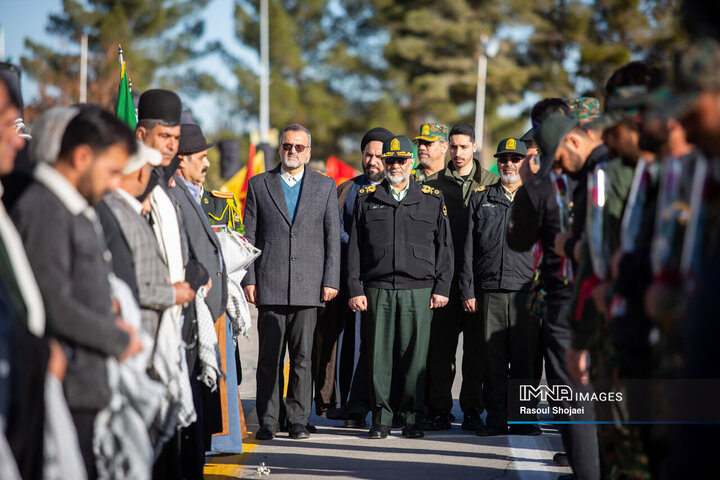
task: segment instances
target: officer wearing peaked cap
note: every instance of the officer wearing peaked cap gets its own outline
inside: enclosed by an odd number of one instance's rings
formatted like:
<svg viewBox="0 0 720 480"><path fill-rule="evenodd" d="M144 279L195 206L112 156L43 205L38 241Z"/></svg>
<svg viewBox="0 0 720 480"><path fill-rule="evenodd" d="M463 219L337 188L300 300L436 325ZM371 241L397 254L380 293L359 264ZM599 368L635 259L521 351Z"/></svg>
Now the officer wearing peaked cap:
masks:
<svg viewBox="0 0 720 480"><path fill-rule="evenodd" d="M508 434L507 419L531 419L520 414L518 393L508 387L508 379L532 379L536 372L535 361L540 327L539 318L529 316L526 306L533 275L533 253L512 251L506 243L506 230L515 194L523 183L519 173L526 156L525 144L515 138L506 138L499 143L496 155L500 181L488 187L478 187L468 203L467 231L459 280L464 308L471 312L480 312L484 321L486 364L487 369L484 388L487 424L479 427L477 434L483 436ZM510 433L536 435L540 433L539 429L530 425L512 425Z"/></svg>
<svg viewBox="0 0 720 480"><path fill-rule="evenodd" d="M436 180L442 173L446 166L445 161L446 154L448 150L448 126L438 123L429 123L421 126L419 135L414 138L414 141L417 146L418 163L417 167L413 172L414 178L418 183L423 184L429 181Z"/></svg>
<svg viewBox="0 0 720 480"><path fill-rule="evenodd" d="M369 311L365 324L368 346L370 377L370 403L373 424L368 438L386 438L390 430L393 416L390 404L391 381L395 370L401 379L402 389L399 411L403 424L403 435L409 438L419 438L425 436L421 427L424 405L425 369L433 308L439 308L447 303L453 271L453 255L447 210L440 191L428 186L422 187L410 177L413 157L412 144L405 135L385 139L382 156L386 167L386 179L379 184L366 187L359 191L352 224L348 249L348 275L349 305L352 310ZM403 354L399 365L393 365L393 349L397 343Z"/></svg>

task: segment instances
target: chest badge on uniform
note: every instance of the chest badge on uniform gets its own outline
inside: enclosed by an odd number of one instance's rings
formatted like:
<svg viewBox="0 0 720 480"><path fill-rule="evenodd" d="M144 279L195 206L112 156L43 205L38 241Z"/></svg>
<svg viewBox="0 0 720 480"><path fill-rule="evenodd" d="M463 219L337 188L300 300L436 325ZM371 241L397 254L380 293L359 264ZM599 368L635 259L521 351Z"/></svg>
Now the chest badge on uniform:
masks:
<svg viewBox="0 0 720 480"><path fill-rule="evenodd" d="M209 202L207 198L204 198L204 204L208 204Z"/></svg>

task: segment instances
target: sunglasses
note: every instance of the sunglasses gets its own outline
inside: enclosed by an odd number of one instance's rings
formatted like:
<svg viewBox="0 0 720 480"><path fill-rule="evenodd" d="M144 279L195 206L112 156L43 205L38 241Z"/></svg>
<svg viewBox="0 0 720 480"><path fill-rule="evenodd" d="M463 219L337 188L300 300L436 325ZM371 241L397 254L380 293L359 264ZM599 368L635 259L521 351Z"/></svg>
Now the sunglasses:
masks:
<svg viewBox="0 0 720 480"><path fill-rule="evenodd" d="M403 166L409 159L407 158L395 157L385 158L385 163L389 166L396 164Z"/></svg>
<svg viewBox="0 0 720 480"><path fill-rule="evenodd" d="M497 162L499 164L504 164L510 162L514 163L518 163L522 161L525 157L521 156L500 156L502 157L498 157Z"/></svg>
<svg viewBox="0 0 720 480"><path fill-rule="evenodd" d="M297 153L302 153L307 147L307 146L299 144L283 143L281 146L284 151L289 152L293 150L293 146Z"/></svg>
<svg viewBox="0 0 720 480"><path fill-rule="evenodd" d="M437 142L434 142L422 139L419 139L415 141L415 143L417 146L421 146L423 145L429 148L431 146Z"/></svg>

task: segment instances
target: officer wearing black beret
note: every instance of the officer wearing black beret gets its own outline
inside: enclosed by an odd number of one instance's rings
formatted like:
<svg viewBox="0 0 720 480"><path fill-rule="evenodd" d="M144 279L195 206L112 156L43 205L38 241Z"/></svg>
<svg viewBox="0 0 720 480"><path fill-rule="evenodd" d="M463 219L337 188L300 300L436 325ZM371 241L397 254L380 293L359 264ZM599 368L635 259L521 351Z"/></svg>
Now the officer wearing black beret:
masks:
<svg viewBox="0 0 720 480"><path fill-rule="evenodd" d="M399 412L403 425L403 435L409 438L423 438L422 424L424 405L425 370L433 308L443 307L448 300L454 265L450 228L445 205L440 191L427 186L421 187L410 175L413 158L412 142L405 135L385 139L382 155L386 169L386 178L378 185L372 185L359 190L353 218L348 249L348 273L349 307L355 311L369 311L364 323L368 345L370 376L370 401L373 425L369 432L369 438L386 438L390 430L394 413L390 406L391 381L394 372L399 375L402 389ZM395 344L403 351L401 364L393 365Z"/></svg>

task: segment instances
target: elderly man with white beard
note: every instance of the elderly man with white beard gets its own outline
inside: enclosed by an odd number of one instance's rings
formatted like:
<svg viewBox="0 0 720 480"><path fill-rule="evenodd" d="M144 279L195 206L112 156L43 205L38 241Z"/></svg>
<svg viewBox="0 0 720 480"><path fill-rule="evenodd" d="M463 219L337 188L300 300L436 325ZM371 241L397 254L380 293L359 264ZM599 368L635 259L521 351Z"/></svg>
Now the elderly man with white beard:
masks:
<svg viewBox="0 0 720 480"><path fill-rule="evenodd" d="M421 187L410 175L413 159L413 145L406 136L396 136L385 139L381 153L386 169L386 178L378 185L371 185L358 191L348 247L348 276L349 306L352 311L368 311L363 321L368 347L370 378L370 405L373 425L367 436L372 439L386 438L390 431L394 413L398 414L403 424L402 434L409 438L423 438L422 426L424 403L425 371L433 309L442 307L447 303L453 272L453 249L447 211L440 191L428 186ZM395 413L389 401L393 376L401 382L401 397Z"/></svg>
<svg viewBox="0 0 720 480"><path fill-rule="evenodd" d="M484 393L487 415L486 424L476 432L482 436L508 434L508 414L514 419L520 418L518 391L508 390L508 379L531 381L534 377L536 353L540 324L536 318L529 316L526 305L533 277L533 252L517 252L510 249L506 242L507 225L516 191L522 186L520 170L526 157L526 148L524 143L514 138L507 138L499 142L496 156L501 181L488 187L478 187L470 200L468 210L468 224L460 282L464 308L470 312L479 312L484 322L486 362L486 377ZM509 430L510 434L539 435L540 429L533 425L512 425Z"/></svg>

